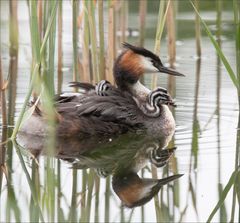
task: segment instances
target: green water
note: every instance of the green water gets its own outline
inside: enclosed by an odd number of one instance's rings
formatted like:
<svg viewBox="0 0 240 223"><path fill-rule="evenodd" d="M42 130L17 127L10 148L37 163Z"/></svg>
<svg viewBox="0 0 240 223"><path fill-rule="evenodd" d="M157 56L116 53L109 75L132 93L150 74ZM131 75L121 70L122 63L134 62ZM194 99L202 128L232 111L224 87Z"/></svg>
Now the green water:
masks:
<svg viewBox="0 0 240 223"><path fill-rule="evenodd" d="M159 141L150 141L142 135L129 135L118 138L111 138L102 142L97 139L86 139L82 141L75 139L68 140L58 139L55 152L49 156L45 149L46 145L44 140L38 137L26 136L17 142L9 142L1 147L0 154L1 165L0 176L0 222L19 221L28 221L35 222L39 221L100 222L205 222L219 200L226 185L235 168L236 150L236 141L239 111L237 93L207 36L202 32L201 42L202 50L201 60L197 60L195 45L195 32L194 13L187 1L182 4L179 0L176 19L176 69L185 74L185 78L176 78L176 102L179 106L173 110L177 125L176 132L169 147L178 147L165 167L159 167L156 172L159 179L179 173L185 175L175 181L164 186L157 195L158 200L153 199L144 205L133 209L124 207L120 199L113 190L112 179L118 173L134 169L141 178L152 178L152 161L149 151L158 151ZM19 48L17 59L9 56L9 14L8 1L1 1L1 53L3 74L6 79L11 77L7 91L8 123L8 131L1 129L2 141L6 140L11 134L12 128L19 114L28 87L31 65L31 52L27 5L25 1L18 1ZM72 46L71 16L71 2L63 1L63 90L69 91L68 82L72 80L73 55ZM231 65L235 69L235 49L232 5L230 1L223 1L223 5L220 41L223 50ZM146 20L146 34L145 47L153 51L158 9L158 1L150 1ZM204 1L200 6L201 14L215 35L218 29L216 20L217 16L216 9L217 1ZM232 188L224 203L214 217L213 222L225 222L230 220L232 212L233 195ZM129 27L135 29L138 22L138 16L136 8L132 2L129 7ZM167 44L165 31L163 38L160 57L167 64ZM167 88L168 79L166 75L162 74L158 78L158 85ZM237 204L235 210L235 223L239 220L239 203L236 199ZM150 89L151 83L151 77L146 75L144 82ZM138 37L131 37L127 40L132 43L138 42Z"/></svg>

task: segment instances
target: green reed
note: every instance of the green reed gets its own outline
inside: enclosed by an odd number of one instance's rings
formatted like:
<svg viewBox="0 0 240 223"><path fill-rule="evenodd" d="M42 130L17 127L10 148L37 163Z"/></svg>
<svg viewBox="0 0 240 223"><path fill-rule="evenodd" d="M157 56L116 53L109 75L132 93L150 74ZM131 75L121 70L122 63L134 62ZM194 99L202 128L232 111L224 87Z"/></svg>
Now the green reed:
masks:
<svg viewBox="0 0 240 223"><path fill-rule="evenodd" d="M54 13L52 28L51 26L51 28L49 32L48 53L48 58L45 57L44 59L48 61L47 71L43 78L46 79L45 85L49 92L49 96L52 98L53 98L55 93L54 80L54 72L55 54L55 49L56 31L56 18L57 12ZM49 6L48 8L49 12L48 14L51 15L51 12L54 12L54 10L57 10L58 4L58 2L56 1L50 1L48 2Z"/></svg>
<svg viewBox="0 0 240 223"><path fill-rule="evenodd" d="M87 191L86 193L87 187L87 172L84 168L82 171L82 185L81 200L80 211L81 209L81 215L80 222L86 222L86 195Z"/></svg>
<svg viewBox="0 0 240 223"><path fill-rule="evenodd" d="M95 12L95 8L94 1L88 1L88 12L89 20L88 18L89 24L90 33L91 51L91 57L93 74L94 82L98 82L100 81L99 68L98 56L97 41L96 29Z"/></svg>
<svg viewBox="0 0 240 223"><path fill-rule="evenodd" d="M107 69L106 78L112 83L114 82L113 77L113 68L114 62L116 55L116 19L115 6L116 2L112 0L110 0L108 3L108 43L107 58L107 62L108 66Z"/></svg>
<svg viewBox="0 0 240 223"><path fill-rule="evenodd" d="M105 188L105 202L104 217L104 222L110 222L110 186L111 178L109 175L106 179Z"/></svg>
<svg viewBox="0 0 240 223"><path fill-rule="evenodd" d="M158 20L156 33L155 42L154 52L157 54L161 53L160 52L160 46L162 34L166 19L168 8L170 1L168 1L168 6L166 7L165 14L164 13L165 5L165 1L160 1L159 6ZM155 207L156 219L158 221L161 219L159 198L157 194L155 197L154 195L154 203ZM158 178L157 173L156 166L155 168L152 164L151 166L151 170L153 179L154 178ZM151 86L152 88L156 87L157 81L157 76L155 73L152 77L152 81Z"/></svg>
<svg viewBox="0 0 240 223"><path fill-rule="evenodd" d="M7 126L7 116L6 99L5 92L4 81L2 69L2 65L1 52L1 48L0 51L0 92L1 108L2 122L2 126L5 127Z"/></svg>
<svg viewBox="0 0 240 223"><path fill-rule="evenodd" d="M223 191L223 186L221 182L222 168L221 162L222 158L221 149L221 138L220 140L221 133L220 128L221 118L220 104L222 79L221 81L222 76L221 69L221 62L218 56L217 59L217 73L216 77L217 85L218 86L216 90L216 105L217 125L217 138L218 158L218 188L219 200ZM218 43L220 47L222 43L221 39L222 29L221 25L222 23L222 1L219 1L215 4L217 4L217 17L216 21L217 25L217 30L216 34ZM227 212L225 203L223 203L220 208L220 212L219 221L222 222L227 222Z"/></svg>
<svg viewBox="0 0 240 223"><path fill-rule="evenodd" d="M6 99L4 83L4 77L2 67L2 59L1 52L2 54L1 50L2 52L1 48L1 44L0 47L0 94L1 108L2 122L2 126L5 127L7 126L7 116ZM2 42L1 39L1 34L0 37L0 42ZM1 3L0 5L0 11L1 9ZM1 17L0 15L0 19L1 21Z"/></svg>
<svg viewBox="0 0 240 223"><path fill-rule="evenodd" d="M146 21L147 7L147 0L143 0L139 2L139 46L143 47L144 46L145 32Z"/></svg>
<svg viewBox="0 0 240 223"><path fill-rule="evenodd" d="M195 14L195 33L196 45L196 49L198 58L202 57L201 56L201 37L200 22L199 18L196 12ZM199 10L199 2L198 0L194 0L194 4L197 10L198 12Z"/></svg>
<svg viewBox="0 0 240 223"><path fill-rule="evenodd" d="M57 71L58 75L57 92L58 94L61 93L63 78L62 66L63 66L63 52L62 45L62 4L63 4L62 0L59 0L58 17L58 39L57 37L58 41L58 64Z"/></svg>
<svg viewBox="0 0 240 223"><path fill-rule="evenodd" d="M88 16L87 7L87 3L85 0L83 3L84 10L83 13L83 18L84 22L83 27L83 38L82 36L83 42L83 53L82 57L83 71L83 81L91 82L90 65L89 59L90 57L89 37L89 25Z"/></svg>
<svg viewBox="0 0 240 223"><path fill-rule="evenodd" d="M40 188L39 170L38 163L37 164L36 159L32 159L31 165L32 167L32 173L31 178L35 188L36 193L38 197L37 197L39 200ZM38 205L35 204L33 195L31 193L31 198L29 207L29 211L30 215L29 217L30 221L35 222L39 221L40 216L39 215L39 209Z"/></svg>
<svg viewBox="0 0 240 223"><path fill-rule="evenodd" d="M14 125L15 104L16 100L17 80L18 60L18 49L19 45L18 40L18 15L17 10L18 2L16 1L10 1L9 4L10 17L9 26L9 31L10 31L9 35L9 39L10 45L9 50L10 62L9 66L8 93L8 108L7 112L8 118L8 125ZM11 131L8 131L9 135Z"/></svg>
<svg viewBox="0 0 240 223"><path fill-rule="evenodd" d="M158 56L160 53L161 40L165 23L170 3L170 0L169 0L167 4L166 9L165 8L165 2L166 1L160 1L159 11L158 16L158 20L156 32L155 41L154 51ZM152 77L151 88L155 88L157 83L157 74L153 74ZM164 13L164 9L166 10L165 11Z"/></svg>
<svg viewBox="0 0 240 223"><path fill-rule="evenodd" d="M235 0L233 0L234 17L235 33L236 39L235 43L236 47L236 74L238 81L238 86L240 86L240 65L239 63L240 59L240 5L239 1ZM240 92L240 87L239 88L238 88ZM240 93L239 94L240 96Z"/></svg>
<svg viewBox="0 0 240 223"><path fill-rule="evenodd" d="M212 34L207 25L201 17L197 9L191 1L191 3L201 22L205 31L210 39L212 43L215 48L218 55L225 67L227 71L229 76L231 79L237 90L239 95L240 95L240 67L238 62L240 58L240 35L239 8L240 10L239 2L233 0L234 16L234 22L236 29L235 35L236 39L236 75L233 70L233 69L230 65L221 48L217 41ZM233 199L231 215L231 222L234 222L235 211L237 191L236 189L238 184L239 166L240 161L239 160L239 132L237 133L236 152L235 170L232 174L227 184L223 190L220 196L219 202L217 203L215 207L212 211L207 221L208 222L210 222L218 210L220 208L221 208L224 203L225 199L229 192L232 187L233 189ZM240 121L239 122L238 127L240 127ZM239 115L239 121L240 119ZM240 107L240 102L239 105Z"/></svg>
<svg viewBox="0 0 240 223"><path fill-rule="evenodd" d="M69 216L69 222L76 222L77 220L77 207L76 209L77 205L77 178L78 174L77 169L73 169L72 172L72 189L71 206Z"/></svg>
<svg viewBox="0 0 240 223"><path fill-rule="evenodd" d="M197 14L202 24L204 29L211 41L216 50L217 53L226 69L228 73L228 74L236 88L239 89L239 83L238 78L235 74L227 59L224 54L222 50L219 46L213 35L205 22L202 18L197 10L197 9L191 1L192 6ZM237 24L237 21L234 22ZM240 39L236 39L236 41L238 40Z"/></svg>
<svg viewBox="0 0 240 223"><path fill-rule="evenodd" d="M171 68L174 68L175 66L174 64L176 60L176 39L175 22L174 3L174 1L170 0L169 7L168 11L167 12L166 26L167 28L168 54L169 58L168 60ZM171 96L172 95L174 98L176 93L175 94L176 82L175 77L171 75L169 75L168 78L168 90Z"/></svg>
<svg viewBox="0 0 240 223"><path fill-rule="evenodd" d="M103 0L98 0L98 18L99 32L98 36L99 34L99 73L100 79L104 79L105 77L105 52L104 35L104 21Z"/></svg>
<svg viewBox="0 0 240 223"><path fill-rule="evenodd" d="M99 198L100 190L100 177L95 174L94 185L95 183L95 211L94 218L94 222L97 223L99 222L99 206L100 196Z"/></svg>
<svg viewBox="0 0 240 223"><path fill-rule="evenodd" d="M35 205L38 211L39 215L40 218L43 223L44 221L43 215L39 204L38 194L36 188L35 182L33 180L30 176L29 172L28 171L22 155L20 149L19 145L13 140L14 147L16 148L16 152L20 161L23 171L26 176L29 188L30 188L32 197Z"/></svg>
<svg viewBox="0 0 240 223"><path fill-rule="evenodd" d="M79 73L78 68L78 45L77 47L78 40L78 36L77 19L79 10L78 9L79 5L79 1L77 0L72 0L72 25L73 33L72 31L73 54L73 81L77 81L79 79L78 77Z"/></svg>
<svg viewBox="0 0 240 223"><path fill-rule="evenodd" d="M118 44L116 45L121 45L121 43L126 42L128 37L126 32L128 25L128 15L129 5L128 7L129 2L127 1L121 1L121 8L117 11L119 11L116 17L118 17L115 19L118 19L117 24L120 24L117 26L116 24L116 28L120 31L120 35L117 39Z"/></svg>
<svg viewBox="0 0 240 223"><path fill-rule="evenodd" d="M90 169L88 175L88 190L86 204L86 216L87 222L90 222L91 221L91 217L92 203L93 194L94 182L94 176L95 174L93 169Z"/></svg>
<svg viewBox="0 0 240 223"><path fill-rule="evenodd" d="M16 136L21 124L24 119L24 115L29 116L29 114L25 113L26 108L34 88L39 88L39 83L36 83L36 80L40 81L40 84L44 84L40 77L40 73L39 75L41 64L43 59L44 53L51 30L53 24L55 20L57 8L57 3L56 1L52 2L54 3L53 7L48 24L46 28L45 34L41 44L40 39L40 37L38 31L38 24L37 17L36 2L34 1L30 1L31 14L30 17L30 26L32 43L33 53L34 68L31 77L32 77L27 94L26 96L21 110L15 126L11 137L12 139L16 138ZM49 94L46 89L45 94Z"/></svg>

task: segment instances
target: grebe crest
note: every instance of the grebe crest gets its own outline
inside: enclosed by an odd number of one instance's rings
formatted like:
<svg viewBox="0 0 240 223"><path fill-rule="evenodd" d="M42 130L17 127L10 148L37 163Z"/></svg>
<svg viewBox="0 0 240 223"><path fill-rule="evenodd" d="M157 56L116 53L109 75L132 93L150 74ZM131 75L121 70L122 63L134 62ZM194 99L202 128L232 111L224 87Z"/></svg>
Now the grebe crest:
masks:
<svg viewBox="0 0 240 223"><path fill-rule="evenodd" d="M133 95L142 99L146 100L147 96L150 92L150 90L140 83L139 79L143 74L148 73L153 73L160 72L165 73L176 76L184 76L184 75L174 70L165 67L160 59L157 55L146 49L141 47L137 47L127 43L122 44L126 50L119 56L115 63L114 68L114 75L115 81L119 89L126 91L128 91Z"/></svg>

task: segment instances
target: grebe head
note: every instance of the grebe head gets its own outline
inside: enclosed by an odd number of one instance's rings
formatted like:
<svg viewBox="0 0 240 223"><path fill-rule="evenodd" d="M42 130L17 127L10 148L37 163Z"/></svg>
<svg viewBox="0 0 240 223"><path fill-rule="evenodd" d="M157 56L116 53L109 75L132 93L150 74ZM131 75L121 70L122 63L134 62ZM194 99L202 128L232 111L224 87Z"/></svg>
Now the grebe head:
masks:
<svg viewBox="0 0 240 223"><path fill-rule="evenodd" d="M127 43L122 44L126 49L118 58L115 63L114 68L114 75L116 83L120 89L125 90L129 90L129 88L138 82L139 78L145 73L154 73L158 72L165 73L176 76L184 76L184 75L174 70L168 68L163 65L160 59L157 55L146 49L141 47L137 47Z"/></svg>
<svg viewBox="0 0 240 223"><path fill-rule="evenodd" d="M159 87L158 87L152 91L147 95L146 100L147 98L146 103L140 104L139 106L143 113L149 117L151 117L155 118L160 116L163 108L162 109L162 105L170 105L175 107L176 106L173 101L173 100L169 94L168 93L166 89Z"/></svg>
<svg viewBox="0 0 240 223"><path fill-rule="evenodd" d="M130 172L132 173L127 173L123 175L115 175L113 176L112 183L113 189L118 196L126 207L132 208L143 205L152 199L159 191L163 186L183 176L183 174L178 174L174 175L161 179L140 178L137 174L138 173Z"/></svg>

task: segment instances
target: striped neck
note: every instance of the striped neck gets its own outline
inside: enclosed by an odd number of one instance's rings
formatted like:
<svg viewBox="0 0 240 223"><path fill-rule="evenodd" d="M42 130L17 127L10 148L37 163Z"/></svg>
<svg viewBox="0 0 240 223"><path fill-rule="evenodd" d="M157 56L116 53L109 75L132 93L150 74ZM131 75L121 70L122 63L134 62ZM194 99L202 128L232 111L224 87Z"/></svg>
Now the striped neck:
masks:
<svg viewBox="0 0 240 223"><path fill-rule="evenodd" d="M112 87L111 83L109 81L105 80L101 80L95 87L95 91L97 95L102 96L107 96L108 94L108 89L109 91Z"/></svg>
<svg viewBox="0 0 240 223"><path fill-rule="evenodd" d="M144 114L150 117L159 117L161 113L161 107L162 109L161 100L163 100L163 94L162 89L156 88L158 89L154 90L147 95L147 98L146 103L142 103L140 106L140 102L138 105L140 109L141 109Z"/></svg>

